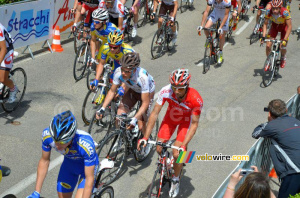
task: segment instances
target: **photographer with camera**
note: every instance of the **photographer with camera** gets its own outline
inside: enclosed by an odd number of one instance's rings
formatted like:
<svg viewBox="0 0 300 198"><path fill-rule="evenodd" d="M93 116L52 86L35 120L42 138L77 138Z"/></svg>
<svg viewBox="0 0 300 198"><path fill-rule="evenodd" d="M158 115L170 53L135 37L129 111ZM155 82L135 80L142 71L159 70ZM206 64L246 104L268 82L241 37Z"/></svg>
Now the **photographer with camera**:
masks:
<svg viewBox="0 0 300 198"><path fill-rule="evenodd" d="M270 149L270 155L274 165L275 170L281 182L278 197L282 198L286 198L290 195L294 195L300 192L300 157L299 153L300 149L300 121L293 117L290 117L287 113L287 108L285 102L279 99L274 100L270 101L268 106L265 110L268 114L268 122L257 126L251 136L256 139L260 137L270 138L271 142Z"/></svg>
<svg viewBox="0 0 300 198"><path fill-rule="evenodd" d="M269 183L269 180L266 176L259 172L257 167L255 166L251 166L251 169L240 169L236 172L232 174L226 190L223 198L250 198L254 197L259 198L275 198L275 196L271 190ZM247 176L245 180L239 188L235 192L235 188L238 183L242 178L243 176Z"/></svg>

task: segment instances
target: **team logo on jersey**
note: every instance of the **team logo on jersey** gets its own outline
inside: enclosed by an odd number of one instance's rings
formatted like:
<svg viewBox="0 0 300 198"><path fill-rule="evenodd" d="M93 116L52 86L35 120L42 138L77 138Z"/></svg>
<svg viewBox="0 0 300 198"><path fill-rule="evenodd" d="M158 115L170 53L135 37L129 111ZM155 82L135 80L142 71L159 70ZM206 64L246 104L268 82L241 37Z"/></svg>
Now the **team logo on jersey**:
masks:
<svg viewBox="0 0 300 198"><path fill-rule="evenodd" d="M4 61L6 65L10 65L12 63L13 59L13 54L14 53L10 54L11 55L7 57Z"/></svg>
<svg viewBox="0 0 300 198"><path fill-rule="evenodd" d="M78 152L75 150L69 150L70 153L75 154Z"/></svg>
<svg viewBox="0 0 300 198"><path fill-rule="evenodd" d="M288 9L287 11L286 9L283 13L283 16L288 17L289 15Z"/></svg>
<svg viewBox="0 0 300 198"><path fill-rule="evenodd" d="M67 189L71 189L71 186L69 184L62 182L60 182L61 186L62 186Z"/></svg>
<svg viewBox="0 0 300 198"><path fill-rule="evenodd" d="M89 143L84 140L80 139L79 142L79 146L86 151L86 153L90 156L94 154L94 150L92 146L89 144L91 143Z"/></svg>
<svg viewBox="0 0 300 198"><path fill-rule="evenodd" d="M0 28L0 37L3 37L4 36L2 30Z"/></svg>

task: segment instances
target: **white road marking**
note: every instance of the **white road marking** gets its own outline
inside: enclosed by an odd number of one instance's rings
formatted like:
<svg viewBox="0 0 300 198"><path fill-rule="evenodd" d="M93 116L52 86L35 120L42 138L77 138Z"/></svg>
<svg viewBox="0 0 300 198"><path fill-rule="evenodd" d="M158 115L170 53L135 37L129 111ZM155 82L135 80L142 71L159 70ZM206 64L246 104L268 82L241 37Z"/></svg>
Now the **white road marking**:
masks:
<svg viewBox="0 0 300 198"><path fill-rule="evenodd" d="M34 173L20 181L20 182L13 186L9 189L1 194L0 197L4 197L5 195L12 194L16 195L17 194L21 192L25 189L30 185L35 182L36 182L36 179L37 173ZM64 156L60 156L52 161L50 163L48 171L49 172L57 166L61 164L63 161ZM159 92L156 92L154 96L154 100L156 100ZM36 189L32 189L33 192Z"/></svg>
<svg viewBox="0 0 300 198"><path fill-rule="evenodd" d="M235 35L239 35L240 34L244 31L254 18L254 16L252 16L248 19L250 20L244 24L235 34Z"/></svg>
<svg viewBox="0 0 300 198"><path fill-rule="evenodd" d="M12 194L16 195L17 194L21 192L25 189L30 185L36 181L36 179L37 173L34 173L20 181L20 182L13 186L9 189L1 194L0 197L4 197L5 195ZM64 156L61 156L51 161L49 167L48 172L55 168L57 166L61 164L63 160ZM32 193L34 190L36 189L32 189Z"/></svg>

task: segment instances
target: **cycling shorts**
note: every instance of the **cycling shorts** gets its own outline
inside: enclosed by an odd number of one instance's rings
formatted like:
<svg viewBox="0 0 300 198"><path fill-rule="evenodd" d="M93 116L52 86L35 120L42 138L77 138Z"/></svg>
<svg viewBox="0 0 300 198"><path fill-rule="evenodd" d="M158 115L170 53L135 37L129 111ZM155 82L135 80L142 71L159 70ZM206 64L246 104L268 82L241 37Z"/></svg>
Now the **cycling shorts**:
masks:
<svg viewBox="0 0 300 198"><path fill-rule="evenodd" d="M65 193L72 192L73 192L76 186L76 185L78 181L78 189L83 188L84 188L85 184L85 182L84 163L77 162L73 160L69 159L65 157L60 169L57 181L57 192ZM95 166L95 173L97 172L98 166ZM95 179L96 181L96 176Z"/></svg>
<svg viewBox="0 0 300 198"><path fill-rule="evenodd" d="M281 40L283 40L285 36L287 29L287 25L285 24L277 24L273 22L272 23L268 36L268 37L275 38L277 37L278 32L281 32Z"/></svg>
<svg viewBox="0 0 300 198"><path fill-rule="evenodd" d="M89 27L92 21L91 15L94 10L98 8L96 7L91 7L84 3L82 4L82 8L84 8L87 12L88 10L88 12L85 19L84 24L85 27Z"/></svg>
<svg viewBox="0 0 300 198"><path fill-rule="evenodd" d="M169 10L169 16L173 16L174 11L174 7L176 6L172 5L169 5L165 4L162 0L161 6L159 12L159 16L163 16L166 15L168 10ZM176 16L175 17L176 19ZM175 19L174 20L175 22Z"/></svg>
<svg viewBox="0 0 300 198"><path fill-rule="evenodd" d="M142 105L142 104L141 93L138 93L131 89L129 89L124 95L121 102L120 107L124 107L125 108L127 113L131 112L130 111L139 100L141 103L140 105ZM142 117L142 121L147 121L150 114L151 107L153 102L153 97L151 98L150 99L150 103L146 112ZM154 94L152 95L154 96Z"/></svg>
<svg viewBox="0 0 300 198"><path fill-rule="evenodd" d="M270 1L268 0L267 1L261 0L259 6L260 9L264 9Z"/></svg>
<svg viewBox="0 0 300 198"><path fill-rule="evenodd" d="M5 56L3 61L2 61L0 66L0 70L10 71L12 69L13 65L13 58L14 50L9 50L11 51L7 52Z"/></svg>
<svg viewBox="0 0 300 198"><path fill-rule="evenodd" d="M158 134L158 138L161 138L165 140L169 140L171 138L177 127L178 126L176 141L183 142L187 133L188 129L190 128L191 122L189 121L176 122L172 121L172 120L169 115L170 115L170 112L167 112L161 124Z"/></svg>
<svg viewBox="0 0 300 198"><path fill-rule="evenodd" d="M221 19L221 24L224 17L224 14L222 13L220 13L215 10L213 10L211 14L209 16L208 20L211 20L213 23L214 24L216 23L218 19ZM226 22L222 28L223 31L228 31L229 25L229 21L230 17L229 16Z"/></svg>

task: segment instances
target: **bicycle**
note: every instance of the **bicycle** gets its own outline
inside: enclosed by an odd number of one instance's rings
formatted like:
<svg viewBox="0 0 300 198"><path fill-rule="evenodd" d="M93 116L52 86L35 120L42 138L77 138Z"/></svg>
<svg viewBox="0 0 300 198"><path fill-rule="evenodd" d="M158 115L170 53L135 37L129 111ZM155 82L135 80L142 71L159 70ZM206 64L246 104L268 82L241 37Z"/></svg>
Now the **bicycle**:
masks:
<svg viewBox="0 0 300 198"><path fill-rule="evenodd" d="M84 23L82 20L79 25L77 26L79 27L74 27L74 31L70 33L69 37L70 37L72 33L74 37L73 39L74 43L73 43L75 54L77 54L77 52L80 46L82 45L84 36L83 37Z"/></svg>
<svg viewBox="0 0 300 198"><path fill-rule="evenodd" d="M162 16L163 20L162 26L155 32L152 42L151 47L151 54L153 59L155 59L161 56L166 44L167 44L167 48L169 52L170 51L174 48L175 44L171 44L171 42L173 38L173 32L171 28L170 21L169 10L165 16ZM179 29L179 25L178 21L174 21L174 25L176 25L177 31L178 33ZM158 42L160 37L160 42ZM157 55L156 52L155 52L157 49Z"/></svg>
<svg viewBox="0 0 300 198"><path fill-rule="evenodd" d="M218 54L220 50L219 44L220 40L220 36L218 32L218 25L217 23L217 28L203 28L203 30L205 30L209 31L209 35L206 40L205 45L205 50L203 62L203 74L208 73L206 72L210 69L211 59L212 61L213 59L215 64L217 62ZM215 38L213 38L213 32L217 33L216 34ZM199 32L200 37L201 36L201 32Z"/></svg>
<svg viewBox="0 0 300 198"><path fill-rule="evenodd" d="M149 190L148 194L148 198L159 198L161 194L162 190L162 187L167 183L169 183L169 189L171 185L172 176L174 172L173 168L174 160L173 155L166 150L169 148L171 148L179 150L179 147L171 145L175 142L175 139L165 143L148 140L148 144L150 144L157 145L162 147L162 151L158 158L158 160L157 167L152 180ZM180 180L181 178L183 170L182 168L179 176ZM182 165L185 166L185 164Z"/></svg>
<svg viewBox="0 0 300 198"><path fill-rule="evenodd" d="M253 13L257 10L261 10L262 12L258 20L258 22L255 26L251 35L250 36L250 45L253 44L253 43L261 38L262 30L263 26L265 22L266 9L262 9L258 8L259 9L253 9ZM267 30L271 28L271 23L268 23Z"/></svg>
<svg viewBox="0 0 300 198"><path fill-rule="evenodd" d="M6 177L10 175L11 171L9 167L3 166L0 165L0 182L1 184L1 179L2 177ZM9 195L6 195L2 198L16 198L16 196L12 194L7 194Z"/></svg>
<svg viewBox="0 0 300 198"><path fill-rule="evenodd" d="M89 89L88 93L87 93L82 106L82 118L85 124L89 125L92 120L97 108L103 104L106 94L110 88L110 75L112 71L112 62L110 59L107 64L104 65L104 72L102 80L97 86L94 91ZM87 72L89 72L87 80L88 87L90 84L91 74L94 73L95 75L96 71L92 70L93 66L95 66L95 63L90 70Z"/></svg>
<svg viewBox="0 0 300 198"><path fill-rule="evenodd" d="M20 68L16 68L10 71L9 75L9 79L11 79L18 88L19 89L17 94L16 96L16 100L12 103L8 103L7 100L9 99L10 89L10 88L1 83L0 84L0 100L2 107L5 112L9 113L17 109L19 106L24 96L26 90L27 84L27 77L26 73L24 69L19 67Z"/></svg>
<svg viewBox="0 0 300 198"><path fill-rule="evenodd" d="M134 23L133 21L133 17L134 17L133 13L129 11L127 7L125 5L124 10L125 14L125 18L126 22L125 20L124 36L124 38L126 33L127 35L128 42L129 41L133 40L132 39L132 32Z"/></svg>
<svg viewBox="0 0 300 198"><path fill-rule="evenodd" d="M178 9L180 9L181 13L185 12L187 9L188 7L190 9L192 7L193 3L193 1L189 0L181 0L180 5Z"/></svg>
<svg viewBox="0 0 300 198"><path fill-rule="evenodd" d="M242 7L241 16L243 20L246 15L250 7L249 8L250 5L248 1L249 0L242 0Z"/></svg>
<svg viewBox="0 0 300 198"><path fill-rule="evenodd" d="M137 22L138 27L141 27L146 24L148 17L150 21L151 20L150 18L152 11L153 13L154 5L153 0L141 0L140 5L139 11L138 14L139 15L138 24Z"/></svg>
<svg viewBox="0 0 300 198"><path fill-rule="evenodd" d="M281 40L275 39L265 39L265 42L272 42L272 50L268 56L264 64L263 83L265 87L267 87L272 83L273 77L278 75L279 69L280 63L281 65L280 54L280 45L282 42Z"/></svg>
<svg viewBox="0 0 300 198"><path fill-rule="evenodd" d="M229 25L228 30L226 36L227 42L229 39L230 38L231 38L233 32L234 20L232 15L233 11L232 9L229 14L230 19L229 20Z"/></svg>
<svg viewBox="0 0 300 198"><path fill-rule="evenodd" d="M88 35L83 39L87 40L80 46L78 50L74 61L73 74L75 80L78 81L82 79L84 75L84 73L87 67L87 63L90 61L91 57L91 51L89 43L90 39L91 39L90 30L83 30L80 32L86 32Z"/></svg>
<svg viewBox="0 0 300 198"><path fill-rule="evenodd" d="M292 35L297 34L297 42L300 38L300 26L298 29L294 30L293 29L291 33L294 34Z"/></svg>
<svg viewBox="0 0 300 198"><path fill-rule="evenodd" d="M126 112L121 115L116 115L116 130L105 137L104 141L101 142L99 147L98 154L100 160L107 159L113 161L114 166L109 171L107 175L105 175L102 181L104 183L107 185L113 182L117 178L124 163L125 157L132 153L133 153L136 161L140 163L145 160L150 153L152 149L150 144L144 148L144 146L141 150L137 150L137 143L139 139L143 136L137 125L134 129L127 129L132 118L128 118ZM158 130L158 123L155 129L150 136L151 139L156 139Z"/></svg>

